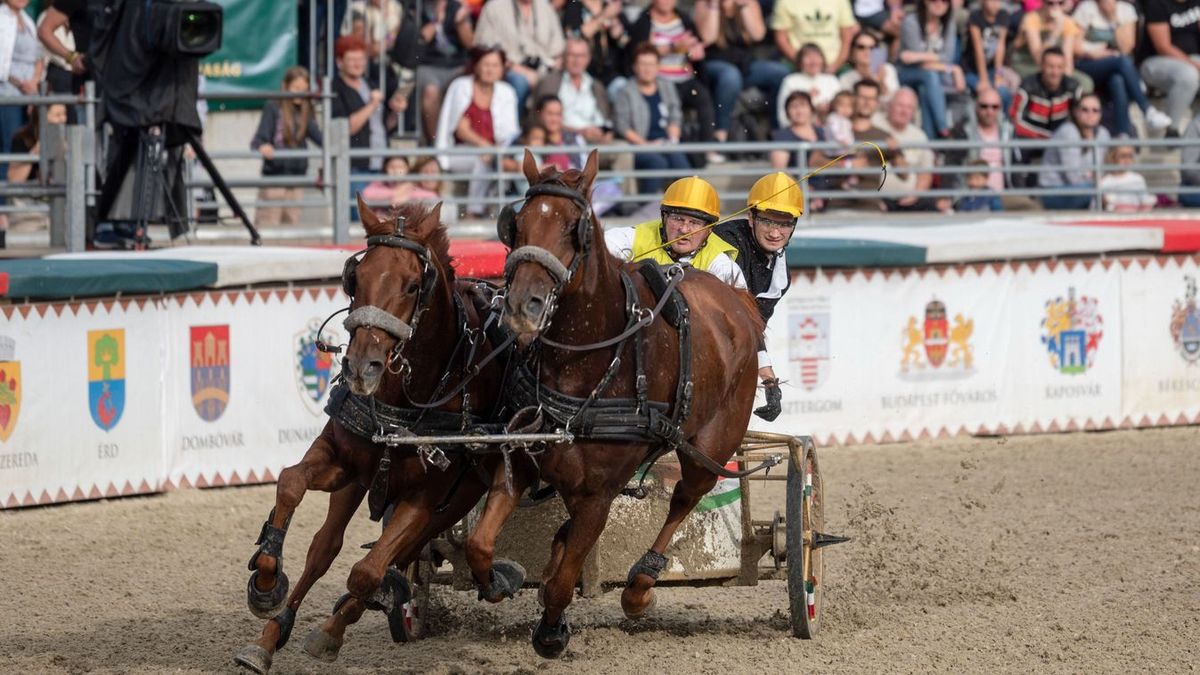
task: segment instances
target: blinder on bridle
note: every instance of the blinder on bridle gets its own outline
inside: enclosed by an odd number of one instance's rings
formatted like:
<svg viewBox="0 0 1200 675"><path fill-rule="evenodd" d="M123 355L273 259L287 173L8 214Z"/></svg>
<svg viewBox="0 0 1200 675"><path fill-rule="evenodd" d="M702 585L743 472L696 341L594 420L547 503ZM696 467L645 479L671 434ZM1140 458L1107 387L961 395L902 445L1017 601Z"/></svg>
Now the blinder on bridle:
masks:
<svg viewBox="0 0 1200 675"><path fill-rule="evenodd" d="M549 182L530 186L522 200L505 205L498 216L497 225L497 234L500 242L512 250L515 246L517 227L516 221L518 210L515 204L528 201L536 196L551 196L569 199L579 209L581 214L576 224L575 241L580 252L586 253L591 246L592 232L591 210L589 202L580 192L560 182Z"/></svg>
<svg viewBox="0 0 1200 675"><path fill-rule="evenodd" d="M394 234L367 237L367 248L357 252L347 259L343 268L342 283L343 291L353 300L357 291L356 272L361 260L371 249L380 246L407 250L415 254L421 262L422 272L417 295L417 302L409 324L378 307L365 305L353 309L343 324L352 337L358 327L373 327L384 331L398 340L392 350L392 360L398 358L400 349L416 330L421 316L427 308L437 282L437 272L427 248L403 235L403 221L400 221Z"/></svg>

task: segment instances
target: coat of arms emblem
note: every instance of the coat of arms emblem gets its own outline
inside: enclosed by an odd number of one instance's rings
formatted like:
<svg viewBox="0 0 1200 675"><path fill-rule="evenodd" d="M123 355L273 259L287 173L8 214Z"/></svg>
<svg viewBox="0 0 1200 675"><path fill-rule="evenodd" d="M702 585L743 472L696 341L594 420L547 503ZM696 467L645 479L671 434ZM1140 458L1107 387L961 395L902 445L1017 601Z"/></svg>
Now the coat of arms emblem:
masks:
<svg viewBox="0 0 1200 675"><path fill-rule="evenodd" d="M1176 300L1173 307L1170 328L1170 332L1174 343L1181 356L1190 364L1200 361L1200 309L1197 305L1197 284L1194 277L1185 276L1186 292L1184 300Z"/></svg>
<svg viewBox="0 0 1200 675"><path fill-rule="evenodd" d="M902 355L900 367L902 375L918 371L965 374L974 371L974 351L971 342L974 329L974 320L956 312L952 322L944 302L934 299L925 305L923 319L910 315L902 332Z"/></svg>
<svg viewBox="0 0 1200 675"><path fill-rule="evenodd" d="M230 393L230 330L228 325L217 325L213 326L194 326L190 328L191 393L193 406L200 417L209 422L217 420L227 407Z"/></svg>
<svg viewBox="0 0 1200 675"><path fill-rule="evenodd" d="M1060 296L1045 302L1045 316L1042 320L1042 341L1047 350L1051 366L1065 374L1082 374L1093 366L1103 334L1103 320L1097 299L1089 296L1077 296L1073 286L1065 299Z"/></svg>
<svg viewBox="0 0 1200 675"><path fill-rule="evenodd" d="M119 421L123 411L125 400L125 336L123 328L106 330L88 331L88 377L89 409L92 419L99 428L106 431L113 429Z"/></svg>
<svg viewBox="0 0 1200 675"><path fill-rule="evenodd" d="M318 416L323 414L324 405L332 382L338 372L338 365L334 355L316 349L321 322L318 318L310 321L306 328L295 336L293 347L296 379L302 398L311 413ZM326 341L336 344L341 340L341 334L327 327L325 337Z"/></svg>
<svg viewBox="0 0 1200 675"><path fill-rule="evenodd" d="M21 395L21 364L15 360L15 339L0 334L0 442L8 441L15 429L20 409Z"/></svg>

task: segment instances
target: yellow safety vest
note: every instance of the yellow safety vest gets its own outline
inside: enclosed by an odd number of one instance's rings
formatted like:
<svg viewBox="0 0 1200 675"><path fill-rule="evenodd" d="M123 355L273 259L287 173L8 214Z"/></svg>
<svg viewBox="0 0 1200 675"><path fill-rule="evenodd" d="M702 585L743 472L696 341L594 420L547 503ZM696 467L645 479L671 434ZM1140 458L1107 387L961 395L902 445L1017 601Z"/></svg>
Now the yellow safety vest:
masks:
<svg viewBox="0 0 1200 675"><path fill-rule="evenodd" d="M668 254L667 247L663 247L661 220L655 220L642 223L636 226L631 260L635 262L645 259L651 259L662 265L673 265L676 261ZM711 231L704 244L694 255L690 262L692 267L707 271L715 259L723 253L729 256L730 260L736 260L738 249Z"/></svg>

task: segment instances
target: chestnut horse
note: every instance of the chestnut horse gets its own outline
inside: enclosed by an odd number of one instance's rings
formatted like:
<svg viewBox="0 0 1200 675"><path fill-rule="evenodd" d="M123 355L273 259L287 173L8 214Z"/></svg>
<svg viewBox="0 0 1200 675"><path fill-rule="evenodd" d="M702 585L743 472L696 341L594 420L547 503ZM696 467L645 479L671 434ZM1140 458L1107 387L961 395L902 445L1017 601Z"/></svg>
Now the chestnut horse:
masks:
<svg viewBox="0 0 1200 675"><path fill-rule="evenodd" d="M635 361L624 344L585 351L565 351L547 342L580 346L620 335L630 327L621 272L632 269L607 252L601 227L589 205L588 197L599 167L595 150L582 170L539 169L527 150L522 169L532 188L516 218L506 273L505 324L528 339L546 339L540 346L539 385L573 397L588 397L609 370L617 351L626 351L603 398L632 398L637 387ZM666 565L665 551L680 524L718 479L711 467L725 464L740 446L749 421L757 383L757 347L764 325L749 293L732 288L707 272L688 269L678 287L689 304L693 395L691 410L682 423L682 438L713 462L701 462L687 452L677 452L683 475L673 491L667 520L647 553L632 567L621 602L627 617L641 617L649 608L657 575ZM660 440L637 442L595 441L577 436L575 443L550 446L536 461L540 476L559 491L570 517L553 540L550 560L543 574L543 614L532 640L535 651L548 659L562 654L570 636L563 612L571 601L583 563L605 526L612 503ZM643 329L649 401L668 402L674 409L681 355L679 332L659 316ZM477 583L486 585L495 540L530 473L517 471L512 492L500 489L495 478L482 517L467 544L468 560ZM631 274L640 308L655 307L657 300L641 274Z"/></svg>
<svg viewBox="0 0 1200 675"><path fill-rule="evenodd" d="M299 463L280 472L275 507L260 536L260 546L251 561L247 600L253 613L262 618L270 617L258 641L242 649L234 658L238 664L261 673L268 672L274 652L286 643L302 600L340 551L347 524L370 489L386 487L387 502L395 509L378 542L352 570L347 583L349 597L324 626L310 634L304 649L320 659L335 660L346 626L359 618L393 562L408 565L430 539L462 518L483 494L485 487L469 460L463 454L447 453L450 464L440 471L411 449L390 450L351 430L337 418L331 418ZM476 290L472 283L456 282L450 264L448 235L440 222L440 206L400 205L396 221L381 221L359 200L359 208L370 246L347 266L343 282L352 296L347 327L351 335L341 374L354 398L413 410L413 402L424 403L444 394L457 394L430 415L458 424L467 394L471 412L490 414L498 401L503 367L500 360L493 361L456 392L467 368L461 347L468 337L477 341L475 355L489 354L493 346L479 329L484 322L468 296ZM289 585L282 564L282 544L293 512L310 489L331 492L328 515L310 544L303 573L279 615ZM382 453L390 453L390 467L381 483L378 475ZM413 431L427 432L427 416ZM388 620L394 621L397 597Z"/></svg>

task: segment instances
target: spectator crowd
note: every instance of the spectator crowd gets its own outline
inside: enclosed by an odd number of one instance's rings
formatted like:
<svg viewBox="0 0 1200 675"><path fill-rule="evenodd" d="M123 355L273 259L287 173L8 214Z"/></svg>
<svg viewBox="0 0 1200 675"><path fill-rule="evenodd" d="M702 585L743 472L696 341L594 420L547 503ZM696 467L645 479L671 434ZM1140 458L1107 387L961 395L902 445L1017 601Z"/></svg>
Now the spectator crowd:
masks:
<svg viewBox="0 0 1200 675"><path fill-rule="evenodd" d="M355 173L395 177L418 172L428 177L399 189L385 179L352 186L383 200L436 195L440 172L472 177L515 165L517 146L661 145L659 151L633 153L633 167L686 174L730 159L722 152L688 152L686 142L779 141L781 147L756 159L780 169L808 169L837 155L795 152L795 142L831 143L846 149L867 140L880 145L889 164L888 189L909 192L941 187L979 187L988 195L954 202L908 195L869 202L889 211L999 210L1006 187L1146 189L1132 170L1096 176L1095 163L1126 165L1137 161L1133 144L1095 158L1087 147L1046 147L1017 151L990 144L1016 139L1074 141L1155 135L1200 137L1191 111L1200 87L1200 0L915 0L644 0L644 5L615 0L338 0L317 2L318 26L308 25L309 0L300 0L299 60L305 65L322 61L307 54L310 37L320 46L333 41L331 114L348 120L353 148L384 149L397 134L416 137L430 151L421 160L384 163L382 156L353 160ZM27 14L28 0L0 0L0 96L76 90L88 75L84 0L51 0L36 21ZM275 152L324 142L310 98L308 71L298 66L289 70L280 85L298 98L269 102L250 146L262 154L264 175L302 175L309 170L305 160L277 158ZM0 105L0 150L10 151L14 138L36 144L29 109ZM814 181L822 189L873 190L843 171ZM1080 191L1041 200L1045 208L1087 208L1091 197ZM542 153L539 160L565 168L580 167L584 152ZM938 152L912 146L933 139L970 140L971 148ZM494 180L469 179L468 195L481 198L497 188ZM260 212L262 222L292 222L294 207ZM271 187L260 198L295 203L296 192ZM880 161L862 153L834 168L864 168ZM640 193L661 192L663 177L639 180ZM476 157L451 153L461 145L494 150ZM1121 201L1120 208L1146 204L1142 195ZM1195 171L1183 171L1184 185L1200 184ZM941 174L937 165L963 167Z"/></svg>

